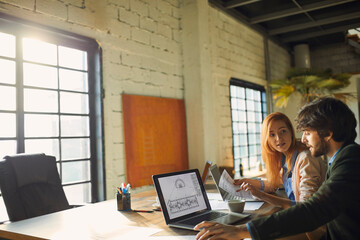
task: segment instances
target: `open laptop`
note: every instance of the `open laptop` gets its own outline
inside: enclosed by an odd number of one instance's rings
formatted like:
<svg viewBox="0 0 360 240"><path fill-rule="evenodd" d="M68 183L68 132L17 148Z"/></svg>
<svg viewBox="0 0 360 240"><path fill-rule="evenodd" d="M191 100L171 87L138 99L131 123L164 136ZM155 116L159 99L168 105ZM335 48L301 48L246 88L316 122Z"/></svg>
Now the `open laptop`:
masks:
<svg viewBox="0 0 360 240"><path fill-rule="evenodd" d="M194 226L203 221L213 221L225 224L231 224L239 221L250 215L244 214L227 212L223 212L211 210L211 207L203 184L198 169L191 169L193 170L188 170L163 174L153 175L153 180L160 203L166 224L170 226L175 227L193 230Z"/></svg>
<svg viewBox="0 0 360 240"><path fill-rule="evenodd" d="M203 172L201 177L203 185L204 184L205 184L209 174L209 169L212 164L212 162L208 160L207 160L205 164Z"/></svg>
<svg viewBox="0 0 360 240"><path fill-rule="evenodd" d="M219 188L220 177L221 179L221 174L219 169L215 163L214 165L210 166L210 172L212 176L216 186L223 200L225 201L237 199L242 199L241 197L233 195L227 192L220 187ZM259 200L251 199L246 199L246 201L257 201Z"/></svg>

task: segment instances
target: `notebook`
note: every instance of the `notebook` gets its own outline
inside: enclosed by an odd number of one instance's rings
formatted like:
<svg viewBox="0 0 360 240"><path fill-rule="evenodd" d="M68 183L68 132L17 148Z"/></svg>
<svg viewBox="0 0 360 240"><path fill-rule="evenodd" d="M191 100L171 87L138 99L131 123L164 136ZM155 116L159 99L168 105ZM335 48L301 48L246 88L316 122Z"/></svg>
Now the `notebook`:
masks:
<svg viewBox="0 0 360 240"><path fill-rule="evenodd" d="M231 224L239 221L250 215L248 214L244 214L227 212L223 212L212 210L203 184L198 169L192 169L183 171L167 173L163 174L153 175L153 181L160 203L166 224L169 226L193 230L194 226L203 221L213 221L225 224Z"/></svg>
<svg viewBox="0 0 360 240"><path fill-rule="evenodd" d="M237 199L242 199L241 197L233 195L227 192L220 187L219 184L221 176L220 171L216 164L215 164L211 166L210 167L210 172L212 176L216 186L223 200L225 201ZM258 201L260 200L252 199L246 199L246 201Z"/></svg>

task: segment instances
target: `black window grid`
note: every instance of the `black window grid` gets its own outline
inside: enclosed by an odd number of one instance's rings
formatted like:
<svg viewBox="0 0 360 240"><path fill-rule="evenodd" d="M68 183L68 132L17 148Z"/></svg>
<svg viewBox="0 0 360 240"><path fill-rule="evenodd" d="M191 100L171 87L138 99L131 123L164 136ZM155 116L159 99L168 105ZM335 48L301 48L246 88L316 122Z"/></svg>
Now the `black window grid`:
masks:
<svg viewBox="0 0 360 240"><path fill-rule="evenodd" d="M259 164L263 164L261 156L261 127L263 119L267 116L267 105L265 89L261 86L236 79L230 79L230 95L232 124L233 146L234 166L235 174L240 177L240 164L242 164L244 171L248 170L249 171L256 169Z"/></svg>
<svg viewBox="0 0 360 240"><path fill-rule="evenodd" d="M17 124L15 137L0 137L0 140L13 140L17 142L17 147L16 152L21 153L25 152L25 140L50 139L54 139L58 140L59 149L58 151L59 157L57 161L60 176L63 176L63 164L75 162L87 162L90 166L90 174L88 179L83 179L71 182L62 183L64 187L85 184L90 184L90 202L96 202L105 199L105 187L103 163L103 147L102 134L103 130L102 101L101 70L101 50L96 41L85 37L59 30L42 26L24 21L5 14L0 14L0 32L2 32L16 36L16 54L15 58L0 56L0 59L15 61L16 65L16 84L0 83L1 86L9 86L16 87L17 103L16 110L0 110L0 113L11 113L16 114ZM81 50L87 52L87 66L86 70L82 70L59 66L59 61L54 65L23 60L21 39L25 37L30 37L37 34L44 36L44 41L57 45L57 52L59 45ZM59 118L58 125L59 132L58 136L40 137L25 137L24 130L24 114L32 114L53 115ZM58 112L40 112L24 111L23 98L23 93L24 89L34 89L58 92ZM52 88L29 86L24 86L23 79L23 63L29 63L38 65L55 67L57 70L58 84L57 88ZM77 91L61 89L59 85L60 69L82 72L88 74L88 87L87 91ZM82 136L61 136L61 123L60 118L63 116L80 116L89 118L89 134ZM61 148L62 148L61 140L66 139L89 139L90 157L69 159L63 160ZM69 113L61 112L60 93L69 93L86 94L88 101L88 113Z"/></svg>

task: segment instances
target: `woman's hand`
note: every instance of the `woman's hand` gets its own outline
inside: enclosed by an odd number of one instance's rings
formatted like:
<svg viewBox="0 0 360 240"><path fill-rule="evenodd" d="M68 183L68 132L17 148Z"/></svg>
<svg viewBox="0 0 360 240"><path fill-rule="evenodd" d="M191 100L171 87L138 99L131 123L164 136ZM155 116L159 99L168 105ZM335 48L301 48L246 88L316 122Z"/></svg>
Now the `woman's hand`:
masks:
<svg viewBox="0 0 360 240"><path fill-rule="evenodd" d="M196 235L196 239L199 240L204 240L209 239L214 240L218 239L237 240L245 238L250 238L250 235L247 229L246 225L233 226L229 225L225 225L214 222L208 222L206 221L199 224L194 227L194 230L198 230L201 229L199 233Z"/></svg>
<svg viewBox="0 0 360 240"><path fill-rule="evenodd" d="M242 190L246 191L250 191L253 196L261 200L269 203L273 205L281 207L285 209L289 208L291 206L291 202L288 198L284 198L266 193L261 191L257 188L248 183L243 183L239 189L236 191L240 191Z"/></svg>
<svg viewBox="0 0 360 240"><path fill-rule="evenodd" d="M238 192L243 190L246 191L250 191L251 194L255 197L259 199L262 199L264 194L260 191L261 190L248 183L245 182L243 183L242 184L238 190L235 190Z"/></svg>
<svg viewBox="0 0 360 240"><path fill-rule="evenodd" d="M261 185L261 184L259 180L246 178L241 178L243 179L235 179L234 181L234 185L240 185L240 189L242 190L244 189L241 189L244 184L250 184L254 187L259 189L260 191Z"/></svg>

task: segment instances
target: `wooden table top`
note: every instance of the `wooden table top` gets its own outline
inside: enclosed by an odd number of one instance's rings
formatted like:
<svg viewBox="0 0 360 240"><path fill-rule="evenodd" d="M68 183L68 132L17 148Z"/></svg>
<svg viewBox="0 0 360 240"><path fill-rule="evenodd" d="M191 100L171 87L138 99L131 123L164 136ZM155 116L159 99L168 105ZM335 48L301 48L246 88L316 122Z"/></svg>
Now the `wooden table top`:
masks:
<svg viewBox="0 0 360 240"><path fill-rule="evenodd" d="M157 229L157 232L152 235L157 236L177 236L196 235L197 231L168 227L165 222L162 212L158 211L150 213L127 211L117 211L117 205L116 200L110 200L67 210L7 224L0 225L0 237L4 237L10 239L23 239L27 240L42 239L74 239L74 235L78 239L115 239L124 234L124 231L136 231L130 227L142 227L142 231L146 229ZM131 204L132 209L153 210L152 204L156 202L156 193L154 189L134 194L132 195ZM259 210L253 211L251 217L244 221L264 215L268 215L275 211L280 210L265 203ZM210 188L209 192L217 192Z"/></svg>

